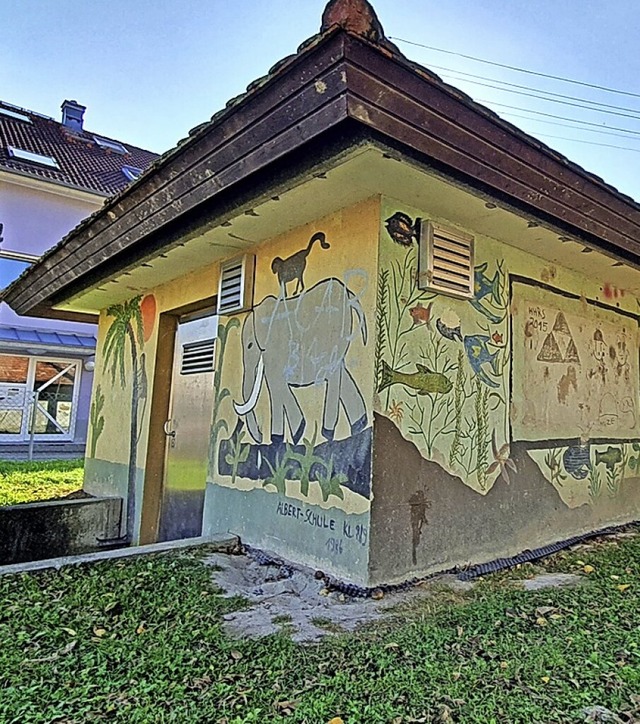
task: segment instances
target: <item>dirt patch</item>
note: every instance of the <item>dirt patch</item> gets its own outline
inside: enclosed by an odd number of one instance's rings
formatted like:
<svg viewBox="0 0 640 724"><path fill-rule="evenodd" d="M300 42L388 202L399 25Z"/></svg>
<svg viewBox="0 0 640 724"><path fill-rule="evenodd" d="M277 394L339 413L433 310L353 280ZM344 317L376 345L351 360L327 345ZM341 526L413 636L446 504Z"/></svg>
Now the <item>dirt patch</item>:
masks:
<svg viewBox="0 0 640 724"><path fill-rule="evenodd" d="M250 603L248 609L224 616L226 633L235 637L262 637L284 630L289 633L294 641L308 643L317 641L330 634L352 631L361 625L374 622L385 616L389 616L403 604L432 596L443 586L467 592L474 584L457 582L451 575L436 578L426 584L404 591L386 595L377 601L371 598L353 598L337 591L328 591L323 581L315 578L312 570L288 565L261 565L246 555L215 554L206 558L205 562L214 568L213 579L228 597L241 596Z"/></svg>

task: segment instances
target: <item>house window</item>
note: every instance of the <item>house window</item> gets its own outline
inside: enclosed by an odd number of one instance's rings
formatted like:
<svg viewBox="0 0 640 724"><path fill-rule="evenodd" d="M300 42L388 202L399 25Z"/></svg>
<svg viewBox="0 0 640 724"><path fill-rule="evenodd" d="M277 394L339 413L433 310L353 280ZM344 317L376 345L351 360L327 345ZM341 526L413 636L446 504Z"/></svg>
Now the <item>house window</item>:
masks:
<svg viewBox="0 0 640 724"><path fill-rule="evenodd" d="M2 252L0 252L0 290L5 288L22 274L25 270L31 266L31 262L17 259L3 257Z"/></svg>
<svg viewBox="0 0 640 724"><path fill-rule="evenodd" d="M21 160L46 166L57 169L59 168L58 163L54 157L47 156L11 146L6 146L10 157Z"/></svg>
<svg viewBox="0 0 640 724"><path fill-rule="evenodd" d="M72 439L75 425L81 361L0 354L0 440L24 441L30 439L32 423L35 440L58 439ZM36 403L35 412L33 407L34 399Z"/></svg>
<svg viewBox="0 0 640 724"><path fill-rule="evenodd" d="M143 170L139 168L131 166L126 165L122 167L122 172L125 177L130 181L134 181L142 174Z"/></svg>
<svg viewBox="0 0 640 724"><path fill-rule="evenodd" d="M445 294L468 298L474 295L474 237L459 230L430 221L423 221L420 226L418 283L420 288Z"/></svg>
<svg viewBox="0 0 640 724"><path fill-rule="evenodd" d="M127 149L121 144L116 141L97 136L94 136L94 140L97 145L102 148L106 150L114 152L121 155L125 155L129 153Z"/></svg>

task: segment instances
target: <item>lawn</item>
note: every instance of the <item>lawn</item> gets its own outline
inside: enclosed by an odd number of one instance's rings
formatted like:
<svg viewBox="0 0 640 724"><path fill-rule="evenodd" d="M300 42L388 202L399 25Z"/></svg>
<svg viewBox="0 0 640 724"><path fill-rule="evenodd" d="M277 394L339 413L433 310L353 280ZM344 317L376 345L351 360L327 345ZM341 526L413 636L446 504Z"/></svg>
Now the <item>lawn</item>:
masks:
<svg viewBox="0 0 640 724"><path fill-rule="evenodd" d="M15 462L0 461L0 505L9 505L33 502L63 497L82 488L83 478L83 460L64 460L60 461Z"/></svg>
<svg viewBox="0 0 640 724"><path fill-rule="evenodd" d="M221 616L243 605L241 601L223 599L210 581L210 572L193 552L108 562L53 572L0 577L0 722L56 722L60 724L108 721L124 722L233 724L278 721L322 723L339 716L346 724L433 722L574 722L584 706L601 705L621 714L638 709L640 641L639 631L640 535L558 555L544 564L547 570L579 572L586 578L582 587L534 592L515 590L509 578L530 575L532 566L485 579L470 594L441 593L427 603L398 610L397 618L355 634L336 636L316 646L293 645L285 633L262 640L230 641L221 631Z"/></svg>

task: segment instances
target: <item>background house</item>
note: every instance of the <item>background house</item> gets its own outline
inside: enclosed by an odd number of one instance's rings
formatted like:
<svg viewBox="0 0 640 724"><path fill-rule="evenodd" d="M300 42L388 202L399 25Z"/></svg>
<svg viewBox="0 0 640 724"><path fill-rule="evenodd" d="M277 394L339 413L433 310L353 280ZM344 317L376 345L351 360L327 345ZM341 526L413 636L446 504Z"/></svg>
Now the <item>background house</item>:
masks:
<svg viewBox="0 0 640 724"><path fill-rule="evenodd" d="M4 295L16 311L99 315L94 424L85 467L85 490L96 495L118 495L127 501L126 529L130 539L145 542L229 531L249 544L364 586L400 581L444 569L508 556L637 518L640 511L640 394L639 389L640 207L632 200L406 58L387 38L366 0L332 0L324 12L321 31L163 157L132 186L69 234L45 262L37 263Z"/></svg>
<svg viewBox="0 0 640 724"><path fill-rule="evenodd" d="M73 101L63 102L61 121L0 101L0 289L7 286L82 219L99 209L107 197L123 189L156 158L156 154L94 134L83 128L84 107ZM31 317L19 317L3 302L0 306L0 456L20 456L26 453L31 433L31 403L34 391L40 391L34 429L35 450L40 456L82 455L85 445L95 343L95 328L92 324Z"/></svg>

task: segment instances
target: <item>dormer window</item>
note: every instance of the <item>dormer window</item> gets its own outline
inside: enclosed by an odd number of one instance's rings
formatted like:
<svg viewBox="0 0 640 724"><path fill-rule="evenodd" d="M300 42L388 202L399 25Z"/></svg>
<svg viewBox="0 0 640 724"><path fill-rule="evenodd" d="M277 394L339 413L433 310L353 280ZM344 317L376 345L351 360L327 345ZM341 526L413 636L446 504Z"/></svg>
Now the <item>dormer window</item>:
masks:
<svg viewBox="0 0 640 724"><path fill-rule="evenodd" d="M9 156L17 160L26 161L30 163L38 164L52 168L59 169L59 165L55 158L43 155L22 149L10 146L6 146Z"/></svg>
<svg viewBox="0 0 640 724"><path fill-rule="evenodd" d="M115 141L97 136L94 136L94 140L97 145L103 149L111 151L118 154L125 155L129 153L127 149L121 144Z"/></svg>
<svg viewBox="0 0 640 724"><path fill-rule="evenodd" d="M122 167L122 172L126 178L130 181L134 181L142 174L143 170L139 168L131 166L126 165Z"/></svg>

